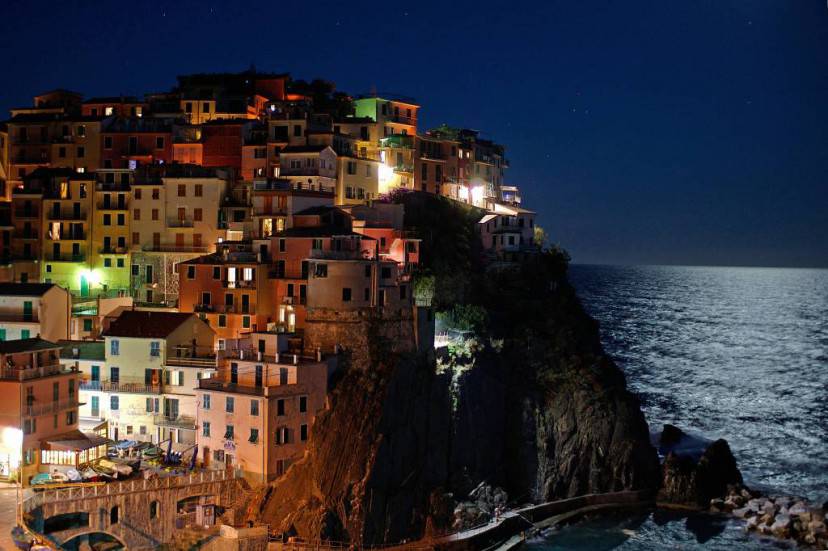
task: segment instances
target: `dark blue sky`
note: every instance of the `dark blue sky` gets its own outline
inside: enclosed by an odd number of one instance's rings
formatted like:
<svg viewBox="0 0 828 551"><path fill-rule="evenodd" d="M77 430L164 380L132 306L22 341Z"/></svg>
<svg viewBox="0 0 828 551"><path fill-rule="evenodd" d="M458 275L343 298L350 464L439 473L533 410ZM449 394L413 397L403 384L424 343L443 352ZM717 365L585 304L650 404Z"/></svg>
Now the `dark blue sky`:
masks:
<svg viewBox="0 0 828 551"><path fill-rule="evenodd" d="M246 69L253 62L259 70L288 71L298 78L326 77L348 92L386 91L415 96L423 106L421 127L447 123L472 127L505 144L512 164L507 180L522 187L525 204L539 211L542 226L580 262L828 266L828 8L825 0L585 0L522 2L394 2L390 3L352 2L117 2L67 1L54 3L7 0L0 2L0 110L29 103L32 94L55 87L75 89L88 95L135 94L169 88L178 73Z"/></svg>

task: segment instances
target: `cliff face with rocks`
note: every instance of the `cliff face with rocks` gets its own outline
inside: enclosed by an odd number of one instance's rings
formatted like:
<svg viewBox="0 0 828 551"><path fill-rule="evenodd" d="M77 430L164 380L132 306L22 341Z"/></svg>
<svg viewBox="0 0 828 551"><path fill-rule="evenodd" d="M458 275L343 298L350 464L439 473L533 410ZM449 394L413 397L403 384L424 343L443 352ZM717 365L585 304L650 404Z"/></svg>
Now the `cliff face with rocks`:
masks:
<svg viewBox="0 0 828 551"><path fill-rule="evenodd" d="M423 238L424 263L434 279L434 307L446 311L460 304L472 304L482 314L465 340L439 352L437 358L398 345L380 321L367 319L349 329L359 333L350 341L369 345L351 348L343 341L342 371L330 396L328 409L316 418L307 455L272 485L261 507L261 520L277 530L306 537L366 543L396 542L450 529L453 507L482 481L504 489L513 504L597 492L658 487L660 470L637 399L627 391L623 375L601 350L596 323L586 315L565 277L566 258L556 253L539 255L508 269L483 271L479 266L472 223L477 215L441 199L415 196L406 205L406 220ZM422 230L440 223L454 226L440 232Z"/></svg>

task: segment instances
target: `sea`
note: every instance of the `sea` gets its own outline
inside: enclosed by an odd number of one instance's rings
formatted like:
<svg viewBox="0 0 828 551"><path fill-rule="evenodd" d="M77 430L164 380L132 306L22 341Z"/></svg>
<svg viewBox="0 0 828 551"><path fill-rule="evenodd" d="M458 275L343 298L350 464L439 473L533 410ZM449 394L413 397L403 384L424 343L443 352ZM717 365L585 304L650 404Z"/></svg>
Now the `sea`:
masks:
<svg viewBox="0 0 828 551"><path fill-rule="evenodd" d="M570 278L588 312L599 321L603 346L625 373L629 389L640 397L651 432L658 434L665 423L674 424L690 434L709 439L725 438L730 444L747 485L768 493L801 496L820 504L828 499L828 270L724 267L571 265ZM652 511L628 515L617 515L583 522L530 542L527 548L541 550L588 549L592 550L675 549L776 549L794 546L744 532L741 522L702 514L681 514Z"/></svg>

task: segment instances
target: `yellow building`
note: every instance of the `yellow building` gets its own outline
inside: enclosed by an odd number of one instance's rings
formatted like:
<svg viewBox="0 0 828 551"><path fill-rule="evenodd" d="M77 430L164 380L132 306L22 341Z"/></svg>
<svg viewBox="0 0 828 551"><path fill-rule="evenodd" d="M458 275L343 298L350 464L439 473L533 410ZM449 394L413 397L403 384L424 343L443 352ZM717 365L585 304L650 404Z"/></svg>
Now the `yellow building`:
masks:
<svg viewBox="0 0 828 551"><path fill-rule="evenodd" d="M118 317L104 334L104 359L102 367L83 374L80 395L82 404L79 415L89 422L109 420L110 437L114 439L132 439L157 443L170 438L177 443L195 443L196 389L200 378L207 376L215 371L214 332L208 324L193 314L127 310Z"/></svg>
<svg viewBox="0 0 828 551"><path fill-rule="evenodd" d="M129 240L130 236L130 206L131 190L128 182L129 174L124 172L127 181L97 182L94 189L94 211L92 227L92 240L90 267L101 289L112 291L128 290L130 286Z"/></svg>
<svg viewBox="0 0 828 551"><path fill-rule="evenodd" d="M130 241L129 246L131 251L130 286L132 294L138 302L174 305L178 297L178 274L175 266L180 262L213 252L217 241L226 237L225 225L219 221L228 186L228 175L220 170L193 165L178 165L173 164L145 168L136 174L132 185Z"/></svg>
<svg viewBox="0 0 828 551"><path fill-rule="evenodd" d="M42 271L41 276L44 282L57 284L80 296L87 296L92 293L98 283L90 268L92 212L95 183L94 175L76 173L69 176L50 180L44 189L42 214L44 231L41 254Z"/></svg>
<svg viewBox="0 0 828 551"><path fill-rule="evenodd" d="M367 158L346 156L337 156L336 205L361 204L378 196L379 192L379 176L381 163L377 160Z"/></svg>

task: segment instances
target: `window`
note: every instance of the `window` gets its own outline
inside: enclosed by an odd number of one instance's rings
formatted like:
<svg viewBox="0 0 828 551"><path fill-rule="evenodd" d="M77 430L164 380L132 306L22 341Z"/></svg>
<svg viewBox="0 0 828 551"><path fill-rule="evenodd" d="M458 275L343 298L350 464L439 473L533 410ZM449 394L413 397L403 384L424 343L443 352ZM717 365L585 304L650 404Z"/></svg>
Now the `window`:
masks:
<svg viewBox="0 0 828 551"><path fill-rule="evenodd" d="M117 411L119 408L119 396L115 395L111 395L110 398L110 409L113 411Z"/></svg>
<svg viewBox="0 0 828 551"><path fill-rule="evenodd" d="M327 264L322 264L318 263L314 265L314 276L317 278L327 278Z"/></svg>
<svg viewBox="0 0 828 551"><path fill-rule="evenodd" d="M284 416L285 414L285 400L283 399L278 399L277 402L277 415L280 416Z"/></svg>
<svg viewBox="0 0 828 551"><path fill-rule="evenodd" d="M77 136L82 137L86 135L85 129L85 125L81 125L77 126L76 131Z"/></svg>
<svg viewBox="0 0 828 551"><path fill-rule="evenodd" d="M78 146L77 148L77 152L76 157L79 158L84 158L85 156L85 147L81 146Z"/></svg>
<svg viewBox="0 0 828 551"><path fill-rule="evenodd" d="M24 434L32 434L37 431L36 426L36 417L31 419L24 419L24 425L23 430Z"/></svg>
<svg viewBox="0 0 828 551"><path fill-rule="evenodd" d="M140 221L141 217L140 216L140 209L137 208L133 210L133 220L138 221Z"/></svg>
<svg viewBox="0 0 828 551"><path fill-rule="evenodd" d="M307 424L303 424L301 425L300 426L300 440L304 442L308 440L308 426Z"/></svg>
<svg viewBox="0 0 828 551"><path fill-rule="evenodd" d="M382 267L381 271L381 275L382 279L387 279L391 278L391 268L389 267Z"/></svg>
<svg viewBox="0 0 828 551"><path fill-rule="evenodd" d="M125 262L123 258L120 258L116 259L116 266L119 268L124 268L125 266Z"/></svg>
<svg viewBox="0 0 828 551"><path fill-rule="evenodd" d="M144 425L140 425L139 428L139 434L144 435L148 434L147 433L147 427Z"/></svg>
<svg viewBox="0 0 828 551"><path fill-rule="evenodd" d="M134 197L135 199L140 200L141 198L141 189L139 188L135 188L133 191Z"/></svg>
<svg viewBox="0 0 828 551"><path fill-rule="evenodd" d="M234 411L234 398L232 397L226 397L226 404L225 411L228 413L233 413Z"/></svg>
<svg viewBox="0 0 828 551"><path fill-rule="evenodd" d="M259 433L258 429L254 428L250 428L250 433L249 442L253 443L257 443L258 441L258 437Z"/></svg>
<svg viewBox="0 0 828 551"><path fill-rule="evenodd" d="M158 341L152 341L150 344L150 356L153 357L160 357L160 342Z"/></svg>
<svg viewBox="0 0 828 551"><path fill-rule="evenodd" d="M211 395L209 394L204 394L203 397L202 404L202 408L206 410L209 410L211 406Z"/></svg>
<svg viewBox="0 0 828 551"><path fill-rule="evenodd" d="M191 265L190 265L188 266L187 267L187 278L193 280L191 279L195 279L196 271L195 266Z"/></svg>
<svg viewBox="0 0 828 551"><path fill-rule="evenodd" d="M30 338L30 330L28 329L24 329L22 330L21 331L21 339L26 339Z"/></svg>
<svg viewBox="0 0 828 551"><path fill-rule="evenodd" d="M192 113L193 107L193 106L192 102L185 102L185 112L188 113Z"/></svg>
<svg viewBox="0 0 828 551"><path fill-rule="evenodd" d="M342 301L345 302L350 302L352 293L351 292L351 288L343 288L342 291Z"/></svg>
<svg viewBox="0 0 828 551"><path fill-rule="evenodd" d="M250 415L253 416L258 416L259 414L259 401L257 400L251 400L250 407Z"/></svg>
<svg viewBox="0 0 828 551"><path fill-rule="evenodd" d="M202 436L206 437L210 437L210 422L204 421L202 424Z"/></svg>
<svg viewBox="0 0 828 551"><path fill-rule="evenodd" d="M221 313L218 317L218 327L222 328L227 326L226 325L226 315L222 314Z"/></svg>
<svg viewBox="0 0 828 551"><path fill-rule="evenodd" d="M284 239L279 239L278 243L279 251L280 252L285 252L286 250L286 240Z"/></svg>
<svg viewBox="0 0 828 551"><path fill-rule="evenodd" d="M106 226L110 226L111 224L111 215L109 214L104 214L103 219L103 225Z"/></svg>
<svg viewBox="0 0 828 551"><path fill-rule="evenodd" d="M157 221L159 218L159 209L155 209L154 207L151 212L151 217L153 221Z"/></svg>
<svg viewBox="0 0 828 551"><path fill-rule="evenodd" d="M194 208L193 213L193 220L196 221L202 221L202 209L200 208Z"/></svg>
<svg viewBox="0 0 828 551"><path fill-rule="evenodd" d="M313 239L312 242L312 248L315 249L320 250L323 248L322 239Z"/></svg>
<svg viewBox="0 0 828 551"><path fill-rule="evenodd" d="M164 141L165 143L164 137L156 137L156 149L164 149Z"/></svg>
<svg viewBox="0 0 828 551"><path fill-rule="evenodd" d="M154 200L158 200L160 197L160 190L158 189L153 189L152 192L152 199Z"/></svg>
<svg viewBox="0 0 828 551"><path fill-rule="evenodd" d="M177 190L178 197L186 197L186 186L183 184L179 184Z"/></svg>
<svg viewBox="0 0 828 551"><path fill-rule="evenodd" d="M113 141L111 136L105 136L104 139L104 149L112 149L112 147Z"/></svg>
<svg viewBox="0 0 828 551"><path fill-rule="evenodd" d="M347 164L347 174L351 175L355 175L357 172L357 163L354 161L348 161Z"/></svg>
<svg viewBox="0 0 828 551"><path fill-rule="evenodd" d="M234 426L232 425L226 425L226 430L224 435L224 439L229 440L233 440L234 438Z"/></svg>
<svg viewBox="0 0 828 551"><path fill-rule="evenodd" d="M135 245L139 245L140 243L140 233L138 232L132 232L132 244ZM136 272L132 274L138 276L138 273ZM137 265L132 265L135 266Z"/></svg>
<svg viewBox="0 0 828 551"><path fill-rule="evenodd" d="M211 303L211 293L209 292L202 292L201 295L201 304L204 305L210 305Z"/></svg>
<svg viewBox="0 0 828 551"><path fill-rule="evenodd" d="M216 265L213 269L212 276L214 280L220 280L221 278L221 267L217 266Z"/></svg>
<svg viewBox="0 0 828 551"><path fill-rule="evenodd" d="M400 288L400 300L406 300L407 296L407 288L405 285L401 285Z"/></svg>
<svg viewBox="0 0 828 551"><path fill-rule="evenodd" d="M289 442L289 432L287 427L281 427L277 429L275 437L276 443L277 445L286 444Z"/></svg>
<svg viewBox="0 0 828 551"><path fill-rule="evenodd" d="M243 328L247 329L250 328L251 324L250 320L250 316L243 316L242 320L242 324Z"/></svg>
<svg viewBox="0 0 828 551"><path fill-rule="evenodd" d="M159 514L159 503L156 499L156 501L152 501L150 504L149 513L150 518L153 519L158 518ZM145 427L141 427L144 428L145 430Z"/></svg>
<svg viewBox="0 0 828 551"><path fill-rule="evenodd" d="M110 342L110 355L116 356L119 355L119 341L116 339L112 339Z"/></svg>
<svg viewBox="0 0 828 551"><path fill-rule="evenodd" d="M117 225L122 226L126 225L125 224L125 214L121 213L120 212L117 216Z"/></svg>
<svg viewBox="0 0 828 551"><path fill-rule="evenodd" d="M194 189L194 193L195 197L202 197L203 195L203 184L195 184Z"/></svg>
<svg viewBox="0 0 828 551"><path fill-rule="evenodd" d="M83 331L88 332L92 331L93 327L93 320L88 318L84 319L83 320Z"/></svg>
<svg viewBox="0 0 828 551"><path fill-rule="evenodd" d="M307 412L307 396L300 396L299 399L299 410L302 414L303 413Z"/></svg>

